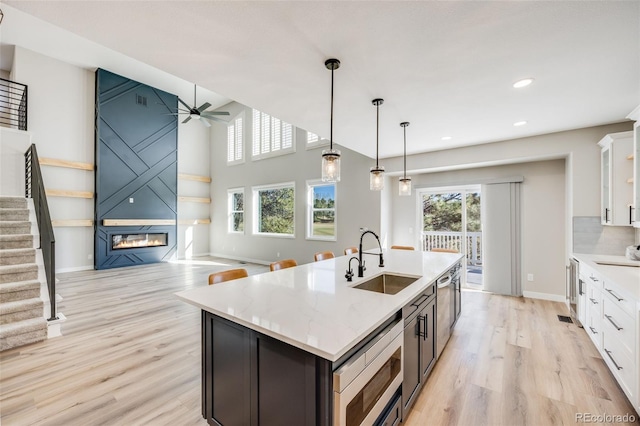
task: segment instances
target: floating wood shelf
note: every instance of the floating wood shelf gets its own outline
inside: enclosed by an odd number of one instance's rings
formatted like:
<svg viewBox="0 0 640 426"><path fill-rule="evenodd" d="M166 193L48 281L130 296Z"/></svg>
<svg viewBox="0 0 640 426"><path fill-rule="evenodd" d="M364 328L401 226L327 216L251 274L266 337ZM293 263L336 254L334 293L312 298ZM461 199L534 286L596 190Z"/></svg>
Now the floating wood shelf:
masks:
<svg viewBox="0 0 640 426"><path fill-rule="evenodd" d="M634 154L630 154L627 158L629 160L633 160L635 158Z"/></svg>
<svg viewBox="0 0 640 426"><path fill-rule="evenodd" d="M211 183L212 180L211 177L206 176L196 175L185 174L179 173L178 175L178 179L185 180L195 181L207 183Z"/></svg>
<svg viewBox="0 0 640 426"><path fill-rule="evenodd" d="M211 220L208 218L204 219L179 219L178 222L179 225L193 225L210 224Z"/></svg>
<svg viewBox="0 0 640 426"><path fill-rule="evenodd" d="M68 168L92 171L94 170L94 165L89 163L78 162L72 161L49 158L39 158L40 165Z"/></svg>
<svg viewBox="0 0 640 426"><path fill-rule="evenodd" d="M90 219L73 219L69 220L52 220L52 226L57 227L90 227L94 225L94 221Z"/></svg>
<svg viewBox="0 0 640 426"><path fill-rule="evenodd" d="M150 226L171 225L175 225L177 220L159 219L103 219L103 226Z"/></svg>
<svg viewBox="0 0 640 426"><path fill-rule="evenodd" d="M210 204L212 199L208 198L192 197L183 196L179 196L177 201L186 202L203 203Z"/></svg>
<svg viewBox="0 0 640 426"><path fill-rule="evenodd" d="M94 197L93 192L83 191L58 190L58 189L46 189L46 196L59 197L84 198L91 199Z"/></svg>
<svg viewBox="0 0 640 426"><path fill-rule="evenodd" d="M634 182L634 178L629 178L628 180L627 178L627 183L633 184L632 183Z"/></svg>

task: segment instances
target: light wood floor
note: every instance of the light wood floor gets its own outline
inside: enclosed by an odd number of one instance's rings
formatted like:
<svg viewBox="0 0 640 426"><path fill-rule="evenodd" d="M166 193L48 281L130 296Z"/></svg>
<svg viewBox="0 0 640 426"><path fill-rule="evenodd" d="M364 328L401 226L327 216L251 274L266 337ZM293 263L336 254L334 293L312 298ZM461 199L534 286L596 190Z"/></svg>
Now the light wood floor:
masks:
<svg viewBox="0 0 640 426"><path fill-rule="evenodd" d="M200 414L200 314L197 309L176 299L173 292L205 285L208 273L237 266L246 267L251 274L266 272L268 267L257 265L242 265L222 259L204 258L190 264L170 263L103 271L88 271L59 275L58 291L64 298L60 310L69 318L63 326L63 337L0 353L0 424L5 425L206 425ZM544 425L575 424L575 412L617 414L634 413L582 328L558 322L556 314L565 314L564 306L558 303L503 297L468 291L463 293L463 314L450 341L405 424L410 425Z"/></svg>

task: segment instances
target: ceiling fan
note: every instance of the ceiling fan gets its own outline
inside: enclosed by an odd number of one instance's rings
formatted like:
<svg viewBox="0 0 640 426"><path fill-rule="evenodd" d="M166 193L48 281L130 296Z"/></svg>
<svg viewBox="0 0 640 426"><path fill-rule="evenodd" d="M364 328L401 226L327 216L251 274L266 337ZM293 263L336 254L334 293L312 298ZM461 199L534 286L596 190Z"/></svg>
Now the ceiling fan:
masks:
<svg viewBox="0 0 640 426"><path fill-rule="evenodd" d="M210 128L211 125L208 120L216 121L224 123L228 122L218 117L221 116L230 116L229 112L223 111L204 111L212 105L207 102L196 108L196 94L197 86L194 84L194 102L192 107L178 97L178 100L186 109L178 107L178 112L172 115L180 115L189 114L181 123L186 123L193 119L198 120L205 126Z"/></svg>

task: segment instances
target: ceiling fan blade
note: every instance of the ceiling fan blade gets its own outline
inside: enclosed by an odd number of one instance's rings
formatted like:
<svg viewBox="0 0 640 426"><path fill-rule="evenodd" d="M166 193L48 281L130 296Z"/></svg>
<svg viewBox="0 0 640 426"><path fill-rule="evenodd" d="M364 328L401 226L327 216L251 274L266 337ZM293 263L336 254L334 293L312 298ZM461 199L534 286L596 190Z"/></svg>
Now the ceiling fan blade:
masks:
<svg viewBox="0 0 640 426"><path fill-rule="evenodd" d="M229 116L230 114L231 113L224 111L208 111L204 114L213 115Z"/></svg>
<svg viewBox="0 0 640 426"><path fill-rule="evenodd" d="M190 113L190 110L189 110L182 108L178 108L178 111L181 112L186 113Z"/></svg>
<svg viewBox="0 0 640 426"><path fill-rule="evenodd" d="M198 108L196 109L200 112L202 112L211 106L211 104L207 102L203 104Z"/></svg>
<svg viewBox="0 0 640 426"><path fill-rule="evenodd" d="M211 124L205 119L201 119L200 122L206 127L211 127Z"/></svg>
<svg viewBox="0 0 640 426"><path fill-rule="evenodd" d="M183 121L182 122L183 124L186 123L191 120L191 116L189 116Z"/></svg>
<svg viewBox="0 0 640 426"><path fill-rule="evenodd" d="M191 107L178 97L178 101L183 105L189 110L191 109Z"/></svg>
<svg viewBox="0 0 640 426"><path fill-rule="evenodd" d="M215 116L211 116L206 113L202 113L204 114L201 114L201 118L203 118L214 121L222 123L228 124L228 121L221 119Z"/></svg>

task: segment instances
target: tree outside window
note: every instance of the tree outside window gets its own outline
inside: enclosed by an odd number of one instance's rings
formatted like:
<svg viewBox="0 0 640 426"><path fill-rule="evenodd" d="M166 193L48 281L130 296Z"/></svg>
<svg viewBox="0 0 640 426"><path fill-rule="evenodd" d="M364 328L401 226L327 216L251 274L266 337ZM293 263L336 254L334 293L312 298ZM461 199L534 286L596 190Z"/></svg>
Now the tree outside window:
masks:
<svg viewBox="0 0 640 426"><path fill-rule="evenodd" d="M229 223L228 228L229 232L244 233L244 189L235 189L233 190L229 190L228 198L229 208Z"/></svg>
<svg viewBox="0 0 640 426"><path fill-rule="evenodd" d="M295 224L295 195L294 182L266 187L254 188L254 201L256 216L254 222L254 233L261 234L267 234L281 236L294 236Z"/></svg>
<svg viewBox="0 0 640 426"><path fill-rule="evenodd" d="M335 240L337 235L336 218L336 188L335 184L318 183L308 183L308 225L307 238L314 239Z"/></svg>

